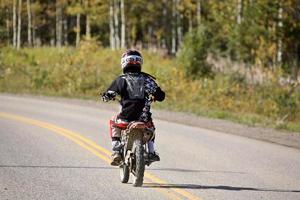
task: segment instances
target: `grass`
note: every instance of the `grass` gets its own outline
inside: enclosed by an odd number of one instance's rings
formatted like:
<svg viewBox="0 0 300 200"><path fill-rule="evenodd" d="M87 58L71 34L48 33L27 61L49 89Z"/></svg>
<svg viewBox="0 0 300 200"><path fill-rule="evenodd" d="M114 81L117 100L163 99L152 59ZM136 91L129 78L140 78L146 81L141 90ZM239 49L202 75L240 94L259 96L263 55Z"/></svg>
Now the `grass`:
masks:
<svg viewBox="0 0 300 200"><path fill-rule="evenodd" d="M167 96L166 101L153 107L155 108L176 111L191 113L212 118L224 119L252 126L259 126L277 128L291 131L300 132L300 88L288 85L280 85L277 80L279 76L275 73L272 79L261 85L249 85L240 75L232 74L218 74L212 79L205 78L199 79L191 79L185 75L183 66L174 58L163 58L157 54L142 51L145 62L143 67L144 71L156 76L159 84L166 92ZM17 51L7 47L0 49L0 92L21 93L51 96L59 96L84 99L97 99L100 92L105 90L110 84L112 80L121 73L120 60L121 51L113 51L109 49L101 48L92 43L83 43L80 48L65 48L59 49L48 47L33 49L24 49ZM284 116L289 116L282 120Z"/></svg>

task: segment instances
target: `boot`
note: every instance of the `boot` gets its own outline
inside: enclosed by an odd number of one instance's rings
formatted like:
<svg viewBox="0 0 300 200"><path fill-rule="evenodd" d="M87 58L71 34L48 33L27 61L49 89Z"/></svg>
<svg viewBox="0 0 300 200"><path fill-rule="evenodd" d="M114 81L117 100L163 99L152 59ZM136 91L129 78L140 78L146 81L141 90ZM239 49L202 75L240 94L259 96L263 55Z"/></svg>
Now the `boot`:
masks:
<svg viewBox="0 0 300 200"><path fill-rule="evenodd" d="M112 155L111 154L112 159L111 164L113 166L119 166L122 160L122 157L120 152L118 151L114 151Z"/></svg>
<svg viewBox="0 0 300 200"><path fill-rule="evenodd" d="M148 156L149 161L151 162L160 161L160 159L159 155L155 152L151 153L149 153Z"/></svg>

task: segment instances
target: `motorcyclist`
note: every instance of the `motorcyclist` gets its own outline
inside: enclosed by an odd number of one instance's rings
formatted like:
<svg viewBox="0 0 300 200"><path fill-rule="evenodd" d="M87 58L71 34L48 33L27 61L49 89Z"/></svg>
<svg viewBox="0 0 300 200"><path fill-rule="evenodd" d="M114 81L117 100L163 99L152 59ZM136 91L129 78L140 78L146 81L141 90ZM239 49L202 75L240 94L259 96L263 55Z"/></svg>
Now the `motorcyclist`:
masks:
<svg viewBox="0 0 300 200"><path fill-rule="evenodd" d="M112 148L113 152L111 165L119 165L121 158L120 150L121 142L121 131L120 127L125 126L132 121L140 121L145 123L151 128L155 129L151 116L150 105L152 101L163 101L165 98L165 93L157 84L154 77L141 71L141 67L143 63L143 59L140 53L136 50L129 49L124 52L121 59L121 66L123 70L123 74L116 78L112 83L105 93L103 93L102 98L104 101L108 101L112 99L117 95L121 95L121 112L115 116L110 121L110 134L112 141ZM155 151L154 143L154 139L148 142L149 160L152 161L158 161L161 159Z"/></svg>

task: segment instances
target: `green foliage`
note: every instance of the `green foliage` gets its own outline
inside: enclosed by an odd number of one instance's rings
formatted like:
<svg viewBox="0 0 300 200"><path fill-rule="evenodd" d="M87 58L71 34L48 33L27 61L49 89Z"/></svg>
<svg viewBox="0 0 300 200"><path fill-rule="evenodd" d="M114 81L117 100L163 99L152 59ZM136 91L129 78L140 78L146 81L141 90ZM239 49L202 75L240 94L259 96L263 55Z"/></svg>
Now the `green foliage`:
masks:
<svg viewBox="0 0 300 200"><path fill-rule="evenodd" d="M204 62L207 52L216 57L226 57L232 60L251 65L269 68L283 66L287 73L297 76L297 64L293 64L300 61L300 41L299 37L300 31L299 15L300 11L300 5L299 0L244 0L240 1L234 0L221 1L187 0L176 1L166 0L155 0L147 4L141 0L130 0L124 1L124 22L121 18L121 0L108 1L100 0L74 0L70 1L64 0L49 1L33 0L29 1L22 1L21 12L22 23L20 36L22 46L27 46L28 27L31 26L33 46L48 45L53 45L62 39L62 45L75 45L77 39L90 35L105 47L113 44L113 38L116 43L120 40L122 27L125 27L125 46L130 47L144 48L169 54L184 52L183 60L188 61L187 74L200 77L209 74L210 67ZM12 45L14 28L13 17L14 10L13 3L20 1L0 0L0 46ZM31 25L28 16L27 5L31 5ZM186 37L182 50L182 39L185 35ZM19 7L16 6L15 10L17 15ZM109 16L111 10L114 16ZM61 9L61 13L56 11ZM192 43L194 38L196 43Z"/></svg>
<svg viewBox="0 0 300 200"><path fill-rule="evenodd" d="M94 43L83 42L77 51L71 48L63 48L58 51L54 48L26 49L20 52L7 48L5 50L5 58L4 60L5 70L9 72L5 75L1 81L1 90L4 90L14 92L15 90L25 92L29 90L38 93L45 94L49 93L59 95L73 96L88 95L92 96L98 93L100 89L104 89L109 83L120 71L118 65L117 55L113 56L109 50L103 50L101 55L94 52L99 49ZM23 86L11 87L6 86L6 83L13 84L17 79L22 79L24 83ZM106 67L106 62L112 65L116 67Z"/></svg>
<svg viewBox="0 0 300 200"><path fill-rule="evenodd" d="M210 36L208 32L204 26L200 26L195 30L186 35L184 42L183 47L179 55L179 58L184 68L185 73L187 77L191 77L195 78L200 77L211 77L212 75L212 69L211 65L207 63L206 58L207 60L208 47L209 49L210 43L209 38Z"/></svg>
<svg viewBox="0 0 300 200"><path fill-rule="evenodd" d="M225 118L253 125L257 123L274 124L279 128L286 128L292 130L300 130L300 90L297 84L279 84L278 80L285 74L278 68L282 67L286 73L292 74L294 79L298 78L300 58L300 25L299 21L300 5L299 0L253 0L245 1L229 0L225 1L183 0L179 1L163 0L154 0L148 4L141 0L124 0L125 26L126 30L125 39L127 47L148 49L166 57L176 48L178 59L162 59L159 55L143 51L145 60L144 69L158 78L161 85L167 92L167 101L157 106L174 110L190 112L220 118ZM78 48L69 47L57 48L44 47L33 49L26 48L16 51L5 46L12 45L14 22L13 24L13 0L0 0L0 92L19 92L82 97L95 97L99 92L104 90L121 71L119 66L121 51L112 51L106 48L110 45L110 38L119 39L122 26L120 0L110 1L90 0L86 1L78 0L69 1L65 0L47 1L37 0L23 1L21 8L22 28L20 37L22 46L27 46L29 21L27 14L27 3L31 2L32 34L34 46L53 45L57 42L60 24L62 24L62 45L75 46L78 32L82 42ZM214 74L211 66L207 61L208 53L213 58L223 58L246 65L249 69L265 69L271 76L261 84L251 84L244 74L235 72ZM92 38L87 41L82 40L89 26ZM77 17L80 13L80 22L77 30ZM110 19L110 8L113 9L114 16ZM62 9L61 18L57 5ZM200 1L201 14L197 6ZM112 24L115 30L109 29ZM246 70L241 67L238 71ZM17 14L20 7L16 7ZM282 54L281 60L277 57Z"/></svg>
<svg viewBox="0 0 300 200"><path fill-rule="evenodd" d="M160 108L178 111L190 112L211 117L231 120L251 125L262 124L274 127L300 131L298 124L300 124L300 87L294 84L279 84L278 79L282 77L282 73L273 73L271 79L263 84L249 84L244 76L237 72L229 74L215 74L215 78L190 79L185 73L177 59L163 59L156 54L143 51L144 61L143 70L157 77L159 85L166 91L167 96L166 101L155 106ZM95 42L87 41L82 43L78 49L70 48L63 48L58 51L56 48L25 49L18 51L8 48L1 49L0 56L0 92L6 92L31 93L47 95L53 95L74 97L95 98L110 85L112 80L121 73L120 62L121 51L113 51L97 46Z"/></svg>

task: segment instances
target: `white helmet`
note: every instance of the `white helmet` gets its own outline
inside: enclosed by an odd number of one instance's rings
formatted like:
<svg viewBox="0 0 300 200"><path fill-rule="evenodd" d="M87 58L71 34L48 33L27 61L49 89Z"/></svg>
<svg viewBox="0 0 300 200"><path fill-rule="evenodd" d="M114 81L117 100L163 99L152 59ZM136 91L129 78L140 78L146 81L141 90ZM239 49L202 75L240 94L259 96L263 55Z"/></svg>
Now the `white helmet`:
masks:
<svg viewBox="0 0 300 200"><path fill-rule="evenodd" d="M137 50L133 50L129 49L124 52L121 59L121 66L123 70L123 71L130 67L139 67L141 70L141 67L143 63L143 59L141 55Z"/></svg>

